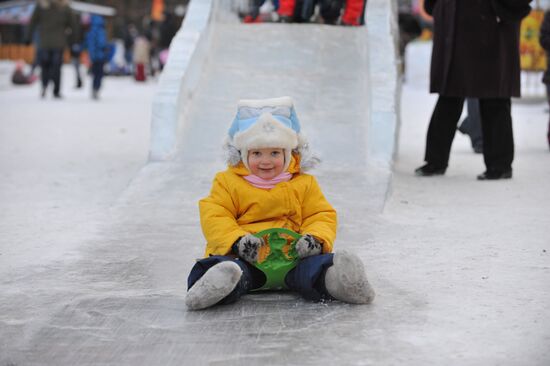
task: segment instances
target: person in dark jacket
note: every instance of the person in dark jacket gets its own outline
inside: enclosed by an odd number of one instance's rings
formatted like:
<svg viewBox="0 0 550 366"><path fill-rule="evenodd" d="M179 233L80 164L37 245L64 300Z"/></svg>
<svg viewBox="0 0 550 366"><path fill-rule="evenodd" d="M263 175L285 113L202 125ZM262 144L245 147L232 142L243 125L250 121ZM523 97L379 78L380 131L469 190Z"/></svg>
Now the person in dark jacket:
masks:
<svg viewBox="0 0 550 366"><path fill-rule="evenodd" d="M101 87L101 84L104 73L104 64L109 60L109 46L107 39L105 28L105 23L103 17L98 15L92 15L90 19L90 28L86 34L85 39L85 48L88 50L88 54L91 62L91 71L93 79L92 88L92 99L99 99L99 91Z"/></svg>
<svg viewBox="0 0 550 366"><path fill-rule="evenodd" d="M439 95L428 129L425 156L426 164L415 170L417 176L430 176L444 174L448 164L450 151L458 121L461 115L465 97L478 98L482 124L484 161L486 166L486 171L478 176L478 180L490 180L511 178L514 152L511 112L511 97L520 97L519 27L521 19L530 12L530 0L425 0L425 11L434 17L434 34L430 81L430 91Z"/></svg>
<svg viewBox="0 0 550 366"><path fill-rule="evenodd" d="M545 13L543 22L540 31L540 36L539 40L542 47L546 50L547 58L548 62L550 62L550 10L547 10ZM543 76L543 83L546 85L547 97L549 105L550 107L550 67L547 66L547 68ZM550 148L550 120L548 126L547 139Z"/></svg>
<svg viewBox="0 0 550 366"><path fill-rule="evenodd" d="M80 89L83 85L80 69L80 60L82 48L82 40L71 35L72 44L71 44L70 48L71 64L73 65L75 72L75 88ZM73 19L74 31L80 37L82 34L81 29L81 25L80 14L76 13L73 13Z"/></svg>
<svg viewBox="0 0 550 366"><path fill-rule="evenodd" d="M63 52L66 42L66 34L72 32L76 29L73 23L73 17L67 0L38 0L31 18L29 27L26 38L26 43L30 44L35 30L37 30L40 41L40 48L39 55L41 71L42 87L42 97L44 97L50 80L54 83L54 98L61 98L60 92L61 82L61 68L63 57Z"/></svg>

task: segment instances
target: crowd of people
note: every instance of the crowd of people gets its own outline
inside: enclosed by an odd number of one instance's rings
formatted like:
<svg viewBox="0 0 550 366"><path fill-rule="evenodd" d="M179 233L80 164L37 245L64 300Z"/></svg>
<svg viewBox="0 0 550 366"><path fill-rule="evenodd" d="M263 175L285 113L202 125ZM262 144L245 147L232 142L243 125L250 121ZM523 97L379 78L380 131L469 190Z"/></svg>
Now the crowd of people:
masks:
<svg viewBox="0 0 550 366"><path fill-rule="evenodd" d="M169 45L179 26L179 19L166 11L163 22L155 22L145 19L139 27L131 22L127 23L119 35L120 39L110 39L106 26L106 19L102 15L77 13L72 10L66 0L42 0L37 2L25 35L25 44L35 44L35 57L29 73L25 73L24 61L18 61L12 76L12 83L17 84L30 84L36 80L35 70L40 67L41 97L47 97L49 86L53 86L52 94L54 98L61 99L61 68L64 61L65 50L68 49L75 72L75 88L83 88L84 80L81 73L81 65L83 61L91 78L91 97L98 100L104 74L107 72L112 75L133 75L136 81L145 81L148 75L153 76L161 70L166 62Z"/></svg>
<svg viewBox="0 0 550 366"><path fill-rule="evenodd" d="M513 159L513 135L511 129L510 98L520 95L517 34L521 20L530 10L530 0L522 0L512 4L507 0L499 0L490 6L453 2L453 6L443 7L438 0L398 0L399 24L399 50L403 61L407 43L427 32L435 37L431 77L431 91L440 94L428 133L425 165L417 170L416 174L425 176L443 174L447 167L449 151L456 130L469 136L475 153L484 153L488 171L499 171L489 176L502 177L511 176L511 163ZM16 63L12 78L13 84L30 84L38 78L33 73L38 66L41 70L41 96L46 97L49 85L53 85L53 98L61 98L61 70L65 47L69 49L75 72L75 88L81 88L84 83L81 73L81 60L85 59L91 78L91 97L98 100L106 65L110 74L133 75L136 81L145 81L148 75L154 76L166 62L169 45L179 26L173 14L166 13L164 22L157 24L144 19L143 24L126 23L120 42L109 40L103 16L93 14L76 14L69 8L67 0L42 0L37 3L26 34L26 44L34 43L36 52L30 73L25 73L25 64L21 61ZM316 22L354 26L363 24L367 0L245 0L246 5L240 13L243 22L252 23L266 21L293 22ZM469 50L483 42L484 37L478 34L462 40L462 14L476 14L482 12L499 14L493 24L482 17L477 26L482 31L496 31L508 40L508 45L489 40L485 43L501 47L492 54L479 49L474 55L461 49L466 46ZM540 32L540 45L550 53L550 18L547 11ZM469 78L463 75L479 75L475 70L486 67L488 76L491 70L501 70L502 79ZM546 71L543 78L550 106L550 72ZM447 47L441 39L451 32L455 35L453 47ZM507 64L492 56L505 52L515 61ZM468 115L462 123L457 124L466 101ZM439 18L446 16L452 20L452 26L445 26ZM501 122L495 126L490 122L497 114ZM450 69L444 65L451 56L454 60ZM492 160L496 155L500 165L496 168ZM550 120L547 139L550 147ZM444 124L455 127L440 130ZM117 52L121 57L114 61ZM482 46L485 51L492 47ZM486 132L494 136L485 137ZM84 51L88 57L81 57Z"/></svg>
<svg viewBox="0 0 550 366"><path fill-rule="evenodd" d="M244 6L245 10L240 13L243 22L248 23L270 22L293 23L305 23L312 22L336 25L353 26L363 25L367 0L250 0Z"/></svg>

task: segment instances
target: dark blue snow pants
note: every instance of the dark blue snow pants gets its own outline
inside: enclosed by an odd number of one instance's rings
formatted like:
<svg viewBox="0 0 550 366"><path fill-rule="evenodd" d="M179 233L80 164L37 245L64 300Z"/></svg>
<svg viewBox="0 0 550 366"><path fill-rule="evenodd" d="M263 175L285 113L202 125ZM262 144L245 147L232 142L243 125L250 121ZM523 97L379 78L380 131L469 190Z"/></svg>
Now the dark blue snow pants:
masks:
<svg viewBox="0 0 550 366"><path fill-rule="evenodd" d="M41 71L42 87L44 89L46 89L50 81L52 81L54 85L54 95L60 95L61 79L61 69L63 58L63 49L59 48L54 48L52 49L41 49L38 51L39 55Z"/></svg>
<svg viewBox="0 0 550 366"><path fill-rule="evenodd" d="M287 274L285 281L288 288L301 294L305 299L313 301L330 300L335 300L326 290L324 280L326 271L333 263L333 254L324 254L307 257L299 261L296 267ZM224 261L232 261L238 264L243 272L241 279L234 290L226 297L219 302L219 304L227 304L235 302L243 295L255 289L262 287L265 282L265 275L258 269L247 262L238 258L227 256L211 256L196 262L190 273L188 279L188 290L214 265Z"/></svg>
<svg viewBox="0 0 550 366"><path fill-rule="evenodd" d="M93 77L93 90L95 91L99 91L104 74L104 62L102 61L93 61L91 68L92 73Z"/></svg>

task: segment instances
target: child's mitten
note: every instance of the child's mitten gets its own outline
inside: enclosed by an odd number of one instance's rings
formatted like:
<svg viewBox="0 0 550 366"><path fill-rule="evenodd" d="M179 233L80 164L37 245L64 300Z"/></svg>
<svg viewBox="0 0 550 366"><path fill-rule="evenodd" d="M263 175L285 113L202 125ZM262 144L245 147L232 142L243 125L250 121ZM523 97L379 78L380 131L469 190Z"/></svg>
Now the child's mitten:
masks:
<svg viewBox="0 0 550 366"><path fill-rule="evenodd" d="M233 246L233 251L241 258L245 260L250 263L255 263L258 259L258 252L260 247L264 244L263 240L251 234L247 234L239 239Z"/></svg>
<svg viewBox="0 0 550 366"><path fill-rule="evenodd" d="M309 256L316 255L320 254L322 251L322 247L321 243L310 234L305 234L297 241L295 247L298 254L300 258L304 258Z"/></svg>

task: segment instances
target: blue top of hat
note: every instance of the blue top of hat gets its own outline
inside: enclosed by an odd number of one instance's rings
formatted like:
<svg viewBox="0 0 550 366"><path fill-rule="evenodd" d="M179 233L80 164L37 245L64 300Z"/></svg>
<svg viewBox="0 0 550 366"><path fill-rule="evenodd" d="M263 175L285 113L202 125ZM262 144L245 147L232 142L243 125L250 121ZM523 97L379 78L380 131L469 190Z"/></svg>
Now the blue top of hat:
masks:
<svg viewBox="0 0 550 366"><path fill-rule="evenodd" d="M287 127L293 130L297 133L300 133L301 126L293 106L266 106L258 107L243 106L239 107L236 115L229 129L228 134L232 139L236 133L245 131L257 122L260 116L265 113L269 113L278 121Z"/></svg>

